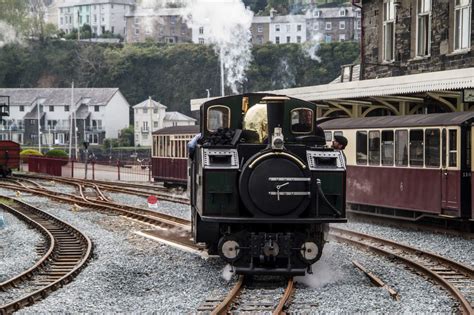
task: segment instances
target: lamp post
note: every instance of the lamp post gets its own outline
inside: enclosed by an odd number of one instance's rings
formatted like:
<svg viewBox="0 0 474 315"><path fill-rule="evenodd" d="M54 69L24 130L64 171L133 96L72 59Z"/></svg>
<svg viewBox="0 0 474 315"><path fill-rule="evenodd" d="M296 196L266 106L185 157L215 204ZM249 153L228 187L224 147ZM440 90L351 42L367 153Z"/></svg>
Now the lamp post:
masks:
<svg viewBox="0 0 474 315"><path fill-rule="evenodd" d="M41 154L41 127L40 110L40 105L41 105L38 101L37 103L37 110L38 128L38 150Z"/></svg>

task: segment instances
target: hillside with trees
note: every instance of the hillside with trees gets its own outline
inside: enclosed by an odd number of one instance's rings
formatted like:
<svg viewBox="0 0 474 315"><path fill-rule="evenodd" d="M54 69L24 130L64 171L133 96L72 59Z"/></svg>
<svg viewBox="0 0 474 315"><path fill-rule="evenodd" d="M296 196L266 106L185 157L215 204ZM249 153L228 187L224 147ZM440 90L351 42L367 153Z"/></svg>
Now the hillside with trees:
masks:
<svg viewBox="0 0 474 315"><path fill-rule="evenodd" d="M212 47L195 44L182 44L176 45L149 43L129 45L96 44L72 41L32 41L27 44L9 44L0 49L0 87L6 88L23 87L70 87L72 79L77 87L119 87L131 105L137 104L150 96L168 106L170 110L176 110L189 114L189 99L206 97L206 89L210 89L212 96L218 95L220 90L219 61ZM321 44L318 53L320 61L311 59L304 50L305 46L294 44L277 45L269 44L253 47L253 60L247 72L247 80L241 87L241 93L328 83L339 75L341 65L354 62L359 55L358 44L353 42L336 43Z"/></svg>

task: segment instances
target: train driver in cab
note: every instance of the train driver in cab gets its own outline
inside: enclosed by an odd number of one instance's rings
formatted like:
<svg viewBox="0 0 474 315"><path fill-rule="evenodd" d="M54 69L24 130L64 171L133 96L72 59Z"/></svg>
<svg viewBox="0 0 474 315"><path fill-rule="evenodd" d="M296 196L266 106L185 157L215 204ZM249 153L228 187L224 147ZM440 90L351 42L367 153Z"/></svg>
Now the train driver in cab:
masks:
<svg viewBox="0 0 474 315"><path fill-rule="evenodd" d="M343 151L347 145L348 143L348 141L346 137L339 135L335 135L332 143L332 147L333 149L341 151L344 158L344 160L345 164L347 160L345 155Z"/></svg>

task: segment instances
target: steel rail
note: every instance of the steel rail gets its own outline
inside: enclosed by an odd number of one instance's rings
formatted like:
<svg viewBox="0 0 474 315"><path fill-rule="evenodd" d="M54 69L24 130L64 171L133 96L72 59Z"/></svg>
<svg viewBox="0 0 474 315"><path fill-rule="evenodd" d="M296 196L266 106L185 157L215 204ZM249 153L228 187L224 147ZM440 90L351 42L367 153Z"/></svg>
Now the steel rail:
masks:
<svg viewBox="0 0 474 315"><path fill-rule="evenodd" d="M285 290L284 294L275 310L273 311L273 315L277 315L284 314L283 309L287 304L289 300L295 291L294 282L293 277L288 280L287 288Z"/></svg>
<svg viewBox="0 0 474 315"><path fill-rule="evenodd" d="M211 315L220 315L227 314L228 310L230 310L231 305L234 300L238 297L241 291L245 277L241 275L239 278L237 282L232 289L227 295L223 301L218 305L216 307L211 313Z"/></svg>
<svg viewBox="0 0 474 315"><path fill-rule="evenodd" d="M474 286L474 269L444 257L405 245L381 238L349 230L331 227L330 231L330 235L340 241L353 244L367 248L377 253L393 258L395 258L414 269L424 274L428 277L434 280L443 287L459 302L462 313L467 314L474 314L473 305L473 301L468 301L466 296L461 291L466 281L470 286Z"/></svg>
<svg viewBox="0 0 474 315"><path fill-rule="evenodd" d="M41 299L46 297L49 293L70 282L81 270L92 256L92 243L89 238L70 225L52 215L21 201L6 197L1 197L11 201L13 206L2 204L1 207L17 216L21 219L29 218L29 221L35 221L37 226L41 226L48 231L53 238L52 243L47 252L38 263L28 270L2 284L2 290L4 291L20 284L31 285L34 291L5 304L0 306L0 314L10 314L25 306L30 305Z"/></svg>
<svg viewBox="0 0 474 315"><path fill-rule="evenodd" d="M0 187L27 192L55 199L85 207L93 208L99 210L107 210L121 214L125 216L140 220L149 223L160 225L166 224L165 225L182 228L187 230L190 229L190 221L188 220L161 213L130 206L118 204L106 201L92 200L85 198L85 196L78 197L70 194L57 192L49 190L26 187L20 186L16 186L0 182Z"/></svg>

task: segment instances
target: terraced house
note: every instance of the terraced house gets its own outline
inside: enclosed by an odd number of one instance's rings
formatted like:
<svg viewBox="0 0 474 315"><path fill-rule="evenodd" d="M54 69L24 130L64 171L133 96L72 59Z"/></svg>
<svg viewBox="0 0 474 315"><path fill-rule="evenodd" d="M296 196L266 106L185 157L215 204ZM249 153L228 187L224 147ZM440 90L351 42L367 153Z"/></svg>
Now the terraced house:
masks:
<svg viewBox="0 0 474 315"><path fill-rule="evenodd" d="M0 89L0 95L9 96L10 100L10 115L0 126L0 140L12 140L27 145L38 145L38 134L41 136L41 145L68 145L70 140L74 143L75 133L69 135L76 125L77 141L80 145L84 140L94 144L102 144L105 138L117 138L121 129L128 127L129 121L129 104L118 88L82 88L74 89L74 96L72 101L71 89L57 88L19 88L17 89Z"/></svg>

